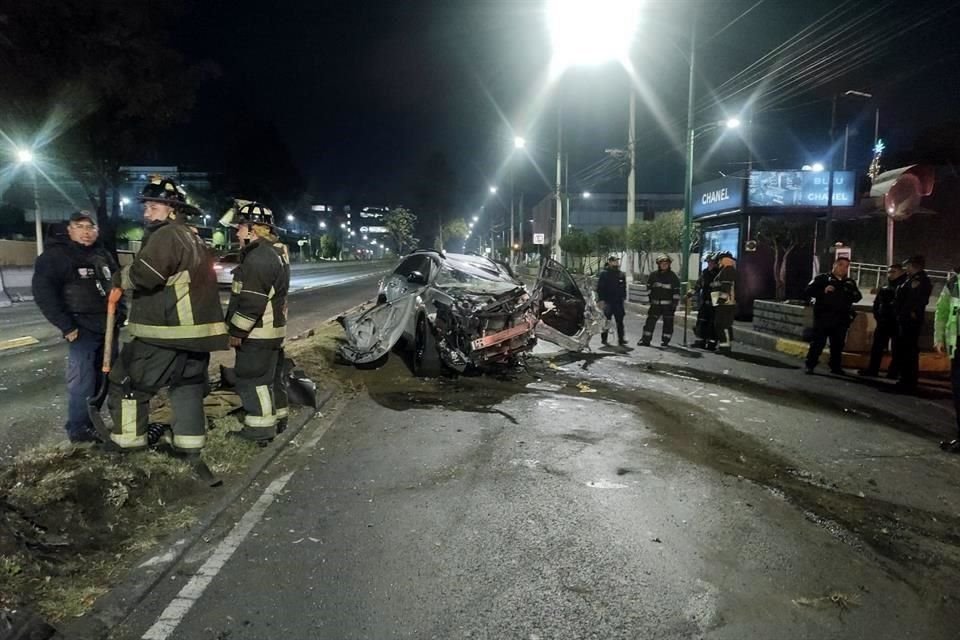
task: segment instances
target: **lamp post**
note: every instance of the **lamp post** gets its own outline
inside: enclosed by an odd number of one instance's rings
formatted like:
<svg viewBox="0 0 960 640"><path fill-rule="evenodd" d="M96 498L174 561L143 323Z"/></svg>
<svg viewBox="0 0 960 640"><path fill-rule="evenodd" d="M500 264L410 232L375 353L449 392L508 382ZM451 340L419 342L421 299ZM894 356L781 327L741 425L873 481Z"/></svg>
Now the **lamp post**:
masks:
<svg viewBox="0 0 960 640"><path fill-rule="evenodd" d="M514 264L515 260L515 237L514 233L516 224L515 221L515 163L511 163L511 192L510 215L510 232L509 236L510 248L510 264ZM517 151L523 150L526 146L526 139L517 135L514 139L514 150Z"/></svg>
<svg viewBox="0 0 960 640"><path fill-rule="evenodd" d="M31 170L32 182L34 201L35 227L37 256L41 255L43 251L42 222L39 201L39 196L37 176L37 169L35 163L35 157L32 151L27 148L20 148L16 150L16 160L18 165L28 165Z"/></svg>
<svg viewBox="0 0 960 640"><path fill-rule="evenodd" d="M619 61L625 68L629 68L629 55L639 20L640 2L625 0L550 0L548 4L548 19L553 51L551 75L557 77L567 68L573 66L597 65L612 61ZM562 110L558 104L557 135L556 223L553 241L553 251L557 260L561 259L560 241L563 233L563 139ZM628 184L628 192L633 192L635 183L633 155L634 151L635 93L631 87L631 127L630 131L631 165L631 175ZM629 212L633 209L635 215L635 195L628 194L628 222L632 221Z"/></svg>

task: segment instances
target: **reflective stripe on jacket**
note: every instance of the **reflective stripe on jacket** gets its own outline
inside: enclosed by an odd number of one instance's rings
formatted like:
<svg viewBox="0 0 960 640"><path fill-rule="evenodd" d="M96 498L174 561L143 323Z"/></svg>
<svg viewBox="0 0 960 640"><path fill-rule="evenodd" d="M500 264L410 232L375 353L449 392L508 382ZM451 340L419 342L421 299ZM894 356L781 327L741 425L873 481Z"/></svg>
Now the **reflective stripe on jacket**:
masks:
<svg viewBox="0 0 960 640"><path fill-rule="evenodd" d="M669 307L675 307L679 304L680 296L680 280L676 273L670 270L664 271L657 270L651 273L648 278L647 284L649 292L650 303L652 306Z"/></svg>
<svg viewBox="0 0 960 640"><path fill-rule="evenodd" d="M132 336L154 345L187 351L206 352L227 349L228 338L211 254L205 244L188 226L178 221L165 221L150 225L142 247L133 263L121 272L121 285L133 292L128 327Z"/></svg>
<svg viewBox="0 0 960 640"><path fill-rule="evenodd" d="M230 335L243 338L254 346L269 348L278 348L284 339L287 320L287 302L290 274L289 259L285 245L265 239L259 239L245 247L241 255L240 264L234 269L231 296L226 315Z"/></svg>

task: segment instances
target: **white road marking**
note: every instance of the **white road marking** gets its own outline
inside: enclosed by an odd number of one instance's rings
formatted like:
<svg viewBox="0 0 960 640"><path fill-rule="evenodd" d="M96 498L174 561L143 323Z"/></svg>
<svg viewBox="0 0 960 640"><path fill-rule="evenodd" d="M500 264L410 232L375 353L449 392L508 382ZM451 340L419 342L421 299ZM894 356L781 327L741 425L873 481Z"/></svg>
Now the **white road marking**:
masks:
<svg viewBox="0 0 960 640"><path fill-rule="evenodd" d="M142 640L165 640L170 637L180 623L252 530L260 521L267 509L291 478L293 471L273 481L250 509L233 528L227 536L217 547L211 556L165 609L150 629L142 636Z"/></svg>

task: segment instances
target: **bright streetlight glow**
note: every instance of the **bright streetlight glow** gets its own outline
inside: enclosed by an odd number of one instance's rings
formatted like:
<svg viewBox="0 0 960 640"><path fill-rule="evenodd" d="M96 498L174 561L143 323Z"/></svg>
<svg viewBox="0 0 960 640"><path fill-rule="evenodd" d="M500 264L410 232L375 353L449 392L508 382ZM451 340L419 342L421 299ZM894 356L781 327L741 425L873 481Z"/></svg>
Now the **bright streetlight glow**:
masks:
<svg viewBox="0 0 960 640"><path fill-rule="evenodd" d="M377 241L376 240L372 240L371 243L374 247L375 246L377 245Z"/></svg>
<svg viewBox="0 0 960 640"><path fill-rule="evenodd" d="M286 218L288 222L292 222L294 221L294 217L292 214L288 214Z"/></svg>
<svg viewBox="0 0 960 640"><path fill-rule="evenodd" d="M581 196L585 199L587 199L591 198L592 194L592 193L588 191L584 191Z"/></svg>
<svg viewBox="0 0 960 640"><path fill-rule="evenodd" d="M21 164L29 164L33 162L34 156L31 150L25 148L21 148L16 151L17 162Z"/></svg>
<svg viewBox="0 0 960 640"><path fill-rule="evenodd" d="M322 229L326 229L327 227L327 226L326 222L322 221L319 223L319 227Z"/></svg>
<svg viewBox="0 0 960 640"><path fill-rule="evenodd" d="M553 49L552 66L556 74L568 67L578 65L595 65L614 60L626 62L636 31L640 17L640 2L636 0L548 0L547 7L548 23Z"/></svg>
<svg viewBox="0 0 960 640"><path fill-rule="evenodd" d="M526 144L525 138L518 136L514 138L514 149L521 149L525 148Z"/></svg>
<svg viewBox="0 0 960 640"><path fill-rule="evenodd" d="M340 228L345 230L347 227L346 223L341 223L340 226Z"/></svg>
<svg viewBox="0 0 960 640"><path fill-rule="evenodd" d="M496 194L498 190L499 189L495 186L490 186L489 188L489 192L492 194Z"/></svg>
<svg viewBox="0 0 960 640"><path fill-rule="evenodd" d="M120 201L122 205L127 205L131 203L130 198L126 197L122 197Z"/></svg>
<svg viewBox="0 0 960 640"><path fill-rule="evenodd" d="M362 240L366 241L368 240L368 236L367 235L363 235L362 238Z"/></svg>
<svg viewBox="0 0 960 640"><path fill-rule="evenodd" d="M824 164L818 162L811 165L803 165L801 169L804 171L821 172L825 170Z"/></svg>
<svg viewBox="0 0 960 640"><path fill-rule="evenodd" d="M474 223L478 222L479 218L478 216L473 216L472 220L473 220Z"/></svg>
<svg viewBox="0 0 960 640"><path fill-rule="evenodd" d="M474 225L474 223L472 222L468 224L468 227L471 229L473 229Z"/></svg>
<svg viewBox="0 0 960 640"><path fill-rule="evenodd" d="M733 129L737 128L741 126L741 121L737 118L730 118L725 122L725 126L729 129Z"/></svg>
<svg viewBox="0 0 960 640"><path fill-rule="evenodd" d="M356 236L356 232L351 230L349 235L352 237L354 237Z"/></svg>

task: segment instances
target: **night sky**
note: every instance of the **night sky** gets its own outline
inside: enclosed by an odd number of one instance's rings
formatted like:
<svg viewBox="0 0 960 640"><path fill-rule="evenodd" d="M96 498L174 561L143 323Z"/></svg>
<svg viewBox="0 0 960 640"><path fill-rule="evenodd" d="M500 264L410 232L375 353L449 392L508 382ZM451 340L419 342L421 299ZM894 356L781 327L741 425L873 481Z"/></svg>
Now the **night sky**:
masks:
<svg viewBox="0 0 960 640"><path fill-rule="evenodd" d="M224 114L231 113L275 125L316 200L344 201L358 198L395 204L409 198L426 157L438 151L447 155L458 177L458 201L464 213L481 203L490 182L504 183L514 130L530 139L530 159L517 162L518 187L538 198L550 189L536 167L552 182L558 103L563 105L572 189L624 188L619 177L607 184L580 184L584 170L603 158L605 148L626 146L628 78L620 66L571 70L549 88L544 82L550 59L550 44L541 0L407 0L392 2L279 0L275 2L238 1L233 3L203 3L183 17L176 44L191 56L218 62L223 74L203 88L189 131L197 145L189 152L195 165L217 162L209 152L226 136L244 135ZM960 2L921 0L917 2L814 0L766 0L724 31L719 31L758 2L754 0L706 0L700 3L697 98L706 102L697 118L706 122L740 110L747 94L732 98L721 107L710 104L709 91L839 5L854 7L848 17L870 15L836 41L842 45L876 32L871 49L855 60L841 55L817 72L828 81L829 71L853 60L859 67L754 116L755 162L773 168L794 168L826 156L832 96L850 88L875 93L875 100L841 100L838 113L840 135L846 122L852 125L851 168L865 170L872 141L874 108L881 108L881 136L896 148L907 149L921 129L960 118L960 86L957 77ZM686 58L691 13L682 2L648 1L631 57L659 107L640 99L638 191L681 191L683 153L670 142L683 132L657 123L656 111L682 123L686 107ZM701 179L741 169L748 156L744 143L735 136L716 142L707 135L698 149L717 148L697 169ZM926 24L914 24L942 10Z"/></svg>

